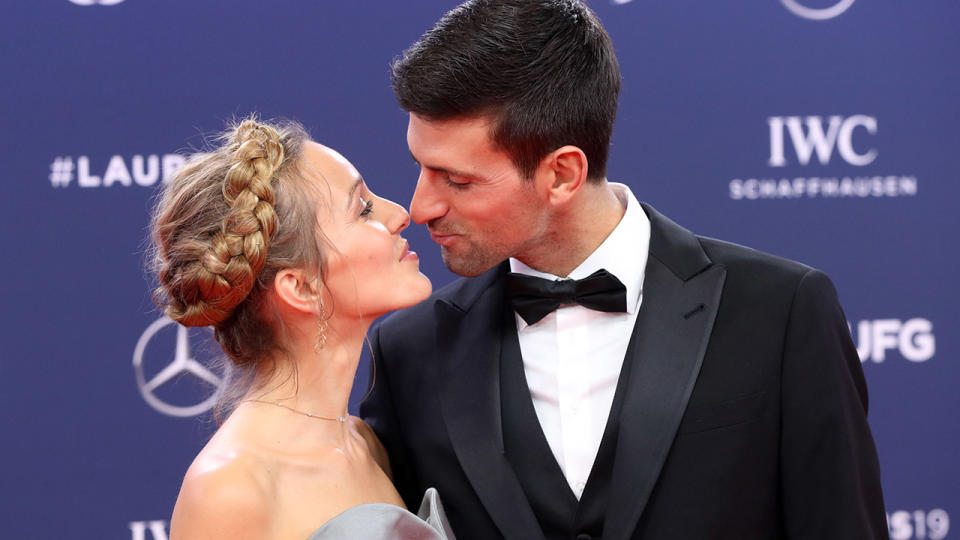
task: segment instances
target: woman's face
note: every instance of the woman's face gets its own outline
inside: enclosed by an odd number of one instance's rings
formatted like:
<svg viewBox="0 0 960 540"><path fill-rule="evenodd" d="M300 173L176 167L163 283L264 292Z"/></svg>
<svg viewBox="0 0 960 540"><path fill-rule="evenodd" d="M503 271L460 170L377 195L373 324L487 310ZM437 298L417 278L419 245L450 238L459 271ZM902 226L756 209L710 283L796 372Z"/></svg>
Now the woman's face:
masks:
<svg viewBox="0 0 960 540"><path fill-rule="evenodd" d="M304 147L305 169L317 177L319 202L318 219L321 230L335 249L326 248L325 285L333 299L335 314L350 317L373 318L392 310L410 306L423 300L431 293L431 283L419 270L419 259L400 235L409 223L409 217L404 208L388 200L377 197L368 189L358 171L338 152L310 140Z"/></svg>

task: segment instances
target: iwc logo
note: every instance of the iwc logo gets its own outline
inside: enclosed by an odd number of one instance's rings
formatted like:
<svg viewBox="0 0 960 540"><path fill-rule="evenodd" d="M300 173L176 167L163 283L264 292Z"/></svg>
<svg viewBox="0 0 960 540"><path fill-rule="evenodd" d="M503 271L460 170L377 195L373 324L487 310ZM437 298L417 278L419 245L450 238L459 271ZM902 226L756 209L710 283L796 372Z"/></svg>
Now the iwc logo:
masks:
<svg viewBox="0 0 960 540"><path fill-rule="evenodd" d="M839 0L832 5L827 7L816 8L803 5L800 0L781 0L784 6L794 14L800 17L811 20L825 20L835 18L842 14L851 7L855 0Z"/></svg>
<svg viewBox="0 0 960 540"><path fill-rule="evenodd" d="M212 343L212 339L201 340L202 335L207 338L209 330L186 328L163 316L148 327L137 342L133 357L133 366L139 391L146 402L160 413L177 417L187 417L199 415L211 409L215 403L223 386L224 377L218 375L197 360L194 350L202 350L202 347L191 347L191 341L196 345L201 345L201 341ZM208 358L216 354L209 351ZM179 377L187 374L191 377Z"/></svg>

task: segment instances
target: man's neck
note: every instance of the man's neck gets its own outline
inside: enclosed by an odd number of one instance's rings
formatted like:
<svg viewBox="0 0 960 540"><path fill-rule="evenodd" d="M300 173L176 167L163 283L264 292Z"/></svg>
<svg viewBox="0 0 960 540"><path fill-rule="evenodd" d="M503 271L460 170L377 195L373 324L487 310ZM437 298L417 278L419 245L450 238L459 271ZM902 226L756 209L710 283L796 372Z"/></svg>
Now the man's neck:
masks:
<svg viewBox="0 0 960 540"><path fill-rule="evenodd" d="M562 277L566 277L594 252L606 239L617 226L625 213L625 201L621 201L611 186L605 180L600 183L586 185L568 207L559 212L553 217L546 233L516 258L534 270Z"/></svg>

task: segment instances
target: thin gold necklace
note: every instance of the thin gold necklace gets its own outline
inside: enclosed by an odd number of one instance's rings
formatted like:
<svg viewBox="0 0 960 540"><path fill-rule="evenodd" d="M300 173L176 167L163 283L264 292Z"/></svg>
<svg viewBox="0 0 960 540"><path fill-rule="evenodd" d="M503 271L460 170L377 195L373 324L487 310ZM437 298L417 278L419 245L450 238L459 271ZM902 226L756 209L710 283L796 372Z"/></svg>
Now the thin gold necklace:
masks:
<svg viewBox="0 0 960 540"><path fill-rule="evenodd" d="M270 401L255 399L248 399L243 402L252 402L275 405L291 412L296 413L311 418L321 420L336 421L342 423L346 422L346 417L342 416L334 418L321 416L295 409L285 405L280 401Z"/></svg>

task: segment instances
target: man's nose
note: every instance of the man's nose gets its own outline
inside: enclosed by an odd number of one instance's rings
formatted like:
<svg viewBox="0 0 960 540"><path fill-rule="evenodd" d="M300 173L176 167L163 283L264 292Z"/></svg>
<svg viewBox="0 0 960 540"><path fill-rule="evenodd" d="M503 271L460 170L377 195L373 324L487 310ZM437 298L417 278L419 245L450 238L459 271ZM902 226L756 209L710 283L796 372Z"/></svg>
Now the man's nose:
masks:
<svg viewBox="0 0 960 540"><path fill-rule="evenodd" d="M437 218L443 217L447 211L447 206L441 195L433 185L433 178L431 178L429 171L421 171L410 205L410 216L415 223L422 224L427 223Z"/></svg>

